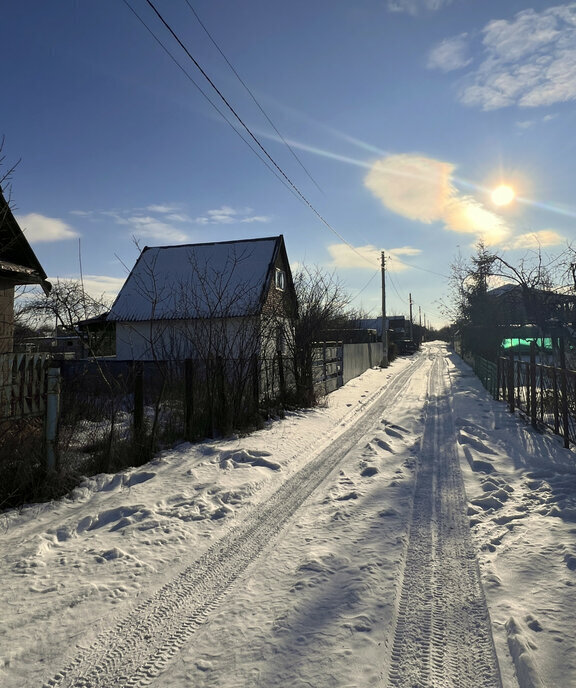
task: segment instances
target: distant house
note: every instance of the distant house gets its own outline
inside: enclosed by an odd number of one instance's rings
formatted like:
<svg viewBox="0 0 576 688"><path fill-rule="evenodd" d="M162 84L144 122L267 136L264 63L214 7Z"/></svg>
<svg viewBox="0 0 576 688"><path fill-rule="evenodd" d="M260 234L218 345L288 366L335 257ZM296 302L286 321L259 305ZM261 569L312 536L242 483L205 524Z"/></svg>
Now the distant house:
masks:
<svg viewBox="0 0 576 688"><path fill-rule="evenodd" d="M14 288L19 285L36 284L41 286L47 295L51 289L50 284L47 280L47 276L17 222L0 187L0 353L8 353L13 351L14 345Z"/></svg>
<svg viewBox="0 0 576 688"><path fill-rule="evenodd" d="M538 327L544 332L556 325L573 325L576 321L576 298L573 294L561 293L555 291L539 289L516 284L504 284L487 292L487 296L497 305L495 312L495 324L505 326L533 325Z"/></svg>
<svg viewBox="0 0 576 688"><path fill-rule="evenodd" d="M255 357L262 359L272 356L279 350L284 350L297 310L296 297L283 236L256 239L171 246L147 247L143 250L107 316L107 321L116 325L116 358L120 360L171 360L221 358L226 360Z"/></svg>

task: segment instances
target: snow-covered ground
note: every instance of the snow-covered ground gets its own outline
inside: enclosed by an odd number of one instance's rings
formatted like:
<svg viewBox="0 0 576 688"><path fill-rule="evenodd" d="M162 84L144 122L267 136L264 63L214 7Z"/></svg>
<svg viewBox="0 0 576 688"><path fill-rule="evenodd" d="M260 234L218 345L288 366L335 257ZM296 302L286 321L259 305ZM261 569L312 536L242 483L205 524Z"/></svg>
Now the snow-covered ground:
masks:
<svg viewBox="0 0 576 688"><path fill-rule="evenodd" d="M490 399L469 368L440 344L431 343L415 356L396 360L388 370L372 369L328 397L322 408L290 414L249 436L176 447L144 466L118 475L101 475L87 480L66 499L0 514L0 580L0 685L10 688L49 685L98 687L156 685L166 687L403 686L402 672L419 668L401 649L411 644L411 580L414 559L424 564L418 548L421 493L426 494L426 465L442 456L444 468L430 476L432 536L432 578L441 602L432 601L431 637L421 642L450 646L452 628L462 629L462 656L475 653L468 634L483 629L481 587L472 624L463 621L458 574L441 589L437 586L450 572L447 555L470 546L476 551L504 688L557 688L576 685L576 461L555 437L539 434ZM456 549L448 547L452 525L442 528L443 494L452 490ZM460 476L446 457L460 462L468 502L459 503ZM468 510L471 537L457 530ZM490 674L476 686L498 686ZM435 686L434 668L426 685ZM481 661L490 661L490 647ZM443 656L432 653L432 664Z"/></svg>

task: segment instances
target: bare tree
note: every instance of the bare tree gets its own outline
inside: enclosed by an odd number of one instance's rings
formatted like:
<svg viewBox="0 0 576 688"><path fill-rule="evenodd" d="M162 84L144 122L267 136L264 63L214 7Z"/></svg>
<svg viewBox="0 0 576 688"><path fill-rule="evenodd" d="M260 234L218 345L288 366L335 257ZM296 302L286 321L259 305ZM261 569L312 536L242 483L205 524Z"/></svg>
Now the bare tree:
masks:
<svg viewBox="0 0 576 688"><path fill-rule="evenodd" d="M451 302L445 310L459 327L465 349L492 358L496 355L503 335L508 336L500 328L512 325L528 324L537 326L541 334L546 333L554 319L566 305L566 299L559 289L561 270L566 253L553 257L546 256L541 249L527 252L516 264L499 254L488 249L483 243L479 241L476 253L469 261L459 259L453 264L450 283L452 294Z"/></svg>
<svg viewBox="0 0 576 688"><path fill-rule="evenodd" d="M173 273L167 276L167 266L158 262L159 251L150 250L141 256L138 268L133 271L121 301L112 308L112 316L117 322L118 356L153 361L161 377L189 358L194 361L195 393L198 398L197 409L205 408L209 432L216 432L215 420L223 431L229 431L257 411L259 400L270 399L280 393L278 349L280 331L284 340L290 337L290 319L282 299L275 298L273 285L268 294L264 294L262 281L254 279L248 268L253 250L249 245L231 248L226 256L214 261L209 255L201 257L194 251L182 247L177 266L173 264Z"/></svg>
<svg viewBox="0 0 576 688"><path fill-rule="evenodd" d="M34 325L38 327L52 325L66 334L78 332L78 323L83 320L101 315L109 309L111 303L103 294L97 299L86 293L80 280L58 278L53 282L51 292L47 296L35 290L31 291L23 290L19 297L17 305L16 316L22 324Z"/></svg>
<svg viewBox="0 0 576 688"><path fill-rule="evenodd" d="M309 267L304 266L295 273L294 280L298 304L298 317L295 328L292 351L298 396L300 401L306 404L314 404L315 396L312 371L313 355L313 344L320 340L323 331L337 326L347 318L347 310L351 298L346 292L343 284L333 272L329 273L319 266Z"/></svg>

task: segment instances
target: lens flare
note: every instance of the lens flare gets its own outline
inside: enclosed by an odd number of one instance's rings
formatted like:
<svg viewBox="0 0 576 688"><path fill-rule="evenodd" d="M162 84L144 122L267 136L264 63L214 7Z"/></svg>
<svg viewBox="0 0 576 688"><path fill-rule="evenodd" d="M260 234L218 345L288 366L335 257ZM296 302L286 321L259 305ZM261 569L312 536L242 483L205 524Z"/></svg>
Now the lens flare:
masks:
<svg viewBox="0 0 576 688"><path fill-rule="evenodd" d="M492 191L491 196L492 202L497 206L505 206L509 204L513 201L516 196L514 189L510 186L505 184L501 184Z"/></svg>

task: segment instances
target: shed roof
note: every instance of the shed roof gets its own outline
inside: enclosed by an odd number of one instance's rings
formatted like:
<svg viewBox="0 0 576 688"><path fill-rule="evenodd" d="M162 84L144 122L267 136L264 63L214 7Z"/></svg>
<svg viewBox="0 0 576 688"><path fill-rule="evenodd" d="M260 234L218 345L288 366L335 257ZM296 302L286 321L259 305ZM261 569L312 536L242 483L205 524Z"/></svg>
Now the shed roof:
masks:
<svg viewBox="0 0 576 688"><path fill-rule="evenodd" d="M47 281L47 276L14 216L0 186L0 276L15 284L40 284L47 294L50 289L50 285Z"/></svg>
<svg viewBox="0 0 576 688"><path fill-rule="evenodd" d="M12 212L0 186L0 276L13 284L40 284L46 293L50 292L51 285L47 280L47 276L42 267Z"/></svg>
<svg viewBox="0 0 576 688"><path fill-rule="evenodd" d="M260 312L272 278L274 264L280 251L285 252L283 236L256 239L157 247L146 247L142 252L112 307L107 319L113 321L133 321L227 317L254 315Z"/></svg>

